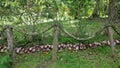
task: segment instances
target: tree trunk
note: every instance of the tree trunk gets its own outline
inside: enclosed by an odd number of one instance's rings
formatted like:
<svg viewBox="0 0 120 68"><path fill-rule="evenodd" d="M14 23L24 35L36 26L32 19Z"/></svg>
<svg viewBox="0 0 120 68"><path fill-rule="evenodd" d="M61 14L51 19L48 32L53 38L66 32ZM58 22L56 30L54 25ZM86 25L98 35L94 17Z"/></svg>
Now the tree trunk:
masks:
<svg viewBox="0 0 120 68"><path fill-rule="evenodd" d="M14 67L15 63L15 52L13 43L13 39L12 35L13 37L12 32L12 28L9 27L6 29L7 33L7 37L8 47L10 54L10 56L12 60L12 65L10 66Z"/></svg>
<svg viewBox="0 0 120 68"><path fill-rule="evenodd" d="M58 45L58 40L59 28L60 27L56 26L54 28L54 35L53 44L53 48L52 52L53 50L52 54L53 52L52 56L52 60L55 61L57 59L57 55Z"/></svg>

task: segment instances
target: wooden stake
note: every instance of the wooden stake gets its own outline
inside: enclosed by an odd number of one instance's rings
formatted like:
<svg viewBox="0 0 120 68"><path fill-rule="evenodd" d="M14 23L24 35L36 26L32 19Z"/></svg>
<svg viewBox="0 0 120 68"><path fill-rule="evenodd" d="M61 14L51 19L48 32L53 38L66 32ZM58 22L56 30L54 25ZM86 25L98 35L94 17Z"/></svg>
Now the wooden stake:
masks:
<svg viewBox="0 0 120 68"><path fill-rule="evenodd" d="M10 54L11 59L12 57L12 66L11 64L12 68L13 68L13 66L15 63L15 52L13 43L13 39L12 35L13 37L12 32L12 28L8 27L7 26L6 32L7 30L7 37L8 47Z"/></svg>
<svg viewBox="0 0 120 68"><path fill-rule="evenodd" d="M55 61L57 59L57 55L58 45L58 37L59 31L59 27L56 25L54 28L54 35L53 44L53 48L52 52L53 50L52 54L53 52L52 56L52 60Z"/></svg>
<svg viewBox="0 0 120 68"><path fill-rule="evenodd" d="M108 29L109 35L109 39L112 52L112 55L114 58L115 54L115 47L114 40L113 36L112 27L109 26Z"/></svg>

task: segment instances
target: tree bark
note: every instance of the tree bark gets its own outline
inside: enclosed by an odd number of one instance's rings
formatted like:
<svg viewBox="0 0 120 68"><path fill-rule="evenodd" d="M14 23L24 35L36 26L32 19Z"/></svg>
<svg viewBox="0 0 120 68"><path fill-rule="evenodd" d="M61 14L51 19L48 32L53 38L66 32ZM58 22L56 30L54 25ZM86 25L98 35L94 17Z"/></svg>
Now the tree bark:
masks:
<svg viewBox="0 0 120 68"><path fill-rule="evenodd" d="M53 44L53 48L52 52L53 50L52 54L53 52L52 56L52 60L55 61L57 59L57 55L58 45L58 37L59 31L59 27L56 25L54 28L54 35Z"/></svg>
<svg viewBox="0 0 120 68"><path fill-rule="evenodd" d="M8 47L10 54L10 56L12 60L12 66L11 64L12 68L13 68L15 64L15 52L14 48L13 41L12 28L9 27L6 29L7 33L7 37Z"/></svg>

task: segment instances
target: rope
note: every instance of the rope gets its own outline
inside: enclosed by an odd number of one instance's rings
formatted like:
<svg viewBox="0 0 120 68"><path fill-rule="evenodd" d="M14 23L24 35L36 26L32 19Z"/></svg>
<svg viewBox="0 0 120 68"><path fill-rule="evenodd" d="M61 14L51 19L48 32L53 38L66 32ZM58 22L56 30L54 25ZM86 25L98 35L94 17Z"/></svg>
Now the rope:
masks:
<svg viewBox="0 0 120 68"><path fill-rule="evenodd" d="M104 29L110 26L112 26L110 27L118 25L118 23L114 23L110 24L107 24L105 25L97 31L91 36L86 38L80 38L76 37L68 32L67 29L66 31L62 25L59 26L61 30L69 36L79 41L92 39L93 38L97 35L101 33ZM113 27L113 28L116 33L120 35L120 33L114 28L116 27Z"/></svg>
<svg viewBox="0 0 120 68"><path fill-rule="evenodd" d="M111 26L112 26L112 28L113 28L113 29L120 37L120 33L114 28L116 27L113 27L113 26L118 25L117 23L113 23L115 24L107 25L106 25L101 28L97 31L91 36L86 38L80 38L76 37L68 32L69 31L65 30L63 26L59 24L59 28L65 33L69 36L79 41L84 40L88 40L95 37L97 35L103 31L106 27ZM36 32L26 32L24 31L25 30L19 29L13 26L9 26L3 27L1 31L0 32L0 36L2 32L8 27L10 27L19 32L24 34L31 35L36 35L44 33L49 30L55 26L55 24L52 25L46 28L42 31Z"/></svg>
<svg viewBox="0 0 120 68"><path fill-rule="evenodd" d="M120 33L116 30L115 26L116 26L120 25L120 23L114 23L106 25L106 27L111 26L114 31L120 36Z"/></svg>
<svg viewBox="0 0 120 68"><path fill-rule="evenodd" d="M113 25L112 27L113 29L120 37L120 34Z"/></svg>
<svg viewBox="0 0 120 68"><path fill-rule="evenodd" d="M0 36L2 33L7 27L5 27L7 26L3 27L1 31L0 32Z"/></svg>
<svg viewBox="0 0 120 68"><path fill-rule="evenodd" d="M107 27L105 26L103 27L96 32L91 36L86 38L80 38L76 37L68 32L68 31L63 28L63 26L59 26L61 30L69 36L79 41L92 39L93 38L100 33Z"/></svg>
<svg viewBox="0 0 120 68"><path fill-rule="evenodd" d="M53 27L55 26L53 25L50 26L46 28L42 31L36 32L26 32L21 29L15 28L17 27L10 26L10 27L19 32L24 34L31 35L36 35L44 33L49 30Z"/></svg>

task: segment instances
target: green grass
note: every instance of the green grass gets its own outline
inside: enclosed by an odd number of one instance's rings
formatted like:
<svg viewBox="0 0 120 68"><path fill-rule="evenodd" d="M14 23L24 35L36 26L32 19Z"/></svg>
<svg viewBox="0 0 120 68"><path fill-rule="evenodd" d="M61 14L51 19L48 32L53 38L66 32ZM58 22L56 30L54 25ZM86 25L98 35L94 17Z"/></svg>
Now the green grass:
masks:
<svg viewBox="0 0 120 68"><path fill-rule="evenodd" d="M9 55L9 53L0 53L0 68L6 68L10 67L10 62L12 61Z"/></svg>
<svg viewBox="0 0 120 68"><path fill-rule="evenodd" d="M120 47L117 46L116 48L116 52L115 63L113 60L111 56L111 51L109 47L103 46L101 47L99 47L92 49L85 50L77 52L71 52L67 50L65 50L62 52L58 53L57 59L54 63L50 62L53 63L49 65L45 65L49 68L118 68L119 65L120 67ZM15 67L16 68L35 68L37 64L41 64L47 60L51 60L51 53L45 54L40 53L37 53L33 54L27 54L17 55L17 63Z"/></svg>

